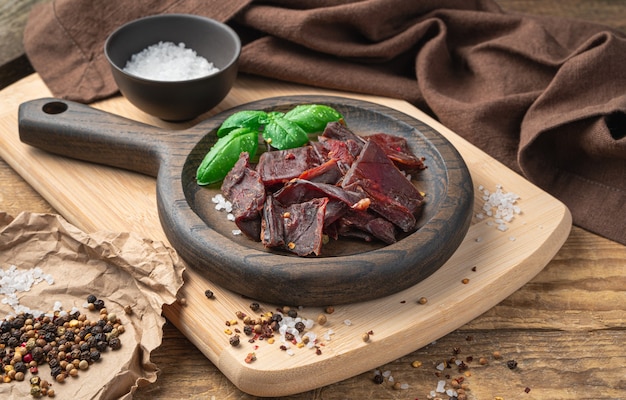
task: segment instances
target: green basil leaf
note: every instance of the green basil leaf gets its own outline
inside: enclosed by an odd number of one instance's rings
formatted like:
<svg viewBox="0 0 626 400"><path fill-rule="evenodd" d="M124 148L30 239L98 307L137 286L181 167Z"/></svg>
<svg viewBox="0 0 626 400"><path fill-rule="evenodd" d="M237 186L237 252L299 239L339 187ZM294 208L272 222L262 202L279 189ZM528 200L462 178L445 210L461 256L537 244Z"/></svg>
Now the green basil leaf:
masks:
<svg viewBox="0 0 626 400"><path fill-rule="evenodd" d="M229 116L221 125L217 131L217 136L221 138L225 136L232 131L239 128L247 128L258 131L263 124L267 123L268 119L268 114L262 111L250 110L246 110L237 112Z"/></svg>
<svg viewBox="0 0 626 400"><path fill-rule="evenodd" d="M258 139L259 134L258 130L247 127L243 127L232 130L225 136L219 138L206 155L197 170L196 177L198 185L207 185L223 180L236 163L242 152L248 152L251 158L255 156L258 146Z"/></svg>
<svg viewBox="0 0 626 400"><path fill-rule="evenodd" d="M328 123L341 120L343 117L339 112L330 106L317 104L311 104L309 105L298 105L284 115L285 118L296 123L308 134L322 132Z"/></svg>
<svg viewBox="0 0 626 400"><path fill-rule="evenodd" d="M278 117L272 119L265 127L263 131L263 138L273 147L280 150L299 147L305 145L309 139L307 134L298 124L283 117Z"/></svg>

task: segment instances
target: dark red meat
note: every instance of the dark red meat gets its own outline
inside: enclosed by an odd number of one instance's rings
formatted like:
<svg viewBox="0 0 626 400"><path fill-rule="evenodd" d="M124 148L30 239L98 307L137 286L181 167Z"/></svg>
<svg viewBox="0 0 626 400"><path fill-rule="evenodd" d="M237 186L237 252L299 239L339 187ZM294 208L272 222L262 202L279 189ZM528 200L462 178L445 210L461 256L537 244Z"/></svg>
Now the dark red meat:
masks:
<svg viewBox="0 0 626 400"><path fill-rule="evenodd" d="M351 191L363 192L371 201L370 208L406 232L410 231L416 227L416 217L419 213L423 204L423 197L415 187L387 156L377 143L369 140L365 145L361 153L344 178L342 186Z"/></svg>
<svg viewBox="0 0 626 400"><path fill-rule="evenodd" d="M316 153L311 146L306 146L293 149L271 151L263 153L260 157L257 169L264 184L269 187L283 184L294 178L296 178L305 171L311 168L318 166L320 163Z"/></svg>
<svg viewBox="0 0 626 400"><path fill-rule="evenodd" d="M423 161L412 154L405 139L381 133L372 135L365 140L340 123L329 123L319 141L304 147L280 151L269 151L261 154L256 170L250 165L247 153L243 153L234 168L229 172L222 185L222 193L232 203L236 224L246 236L263 243L265 247L284 249L300 256L320 255L325 234L332 238L349 237L370 241L379 240L388 244L396 242L400 230L407 232L413 230L424 203L423 197L400 168L406 171L420 171L425 168Z"/></svg>
<svg viewBox="0 0 626 400"><path fill-rule="evenodd" d="M284 209L274 200L272 196L267 196L263 211L263 215L261 229L261 240L264 245L269 248L277 247L281 247L285 245L284 236L284 232L283 219Z"/></svg>
<svg viewBox="0 0 626 400"><path fill-rule="evenodd" d="M286 208L286 213L284 219L285 248L290 251L300 256L304 256L312 254L320 255L323 241L324 215L328 198L317 198L306 202L294 204Z"/></svg>
<svg viewBox="0 0 626 400"><path fill-rule="evenodd" d="M385 153L394 163L401 170L409 172L423 170L427 167L423 164L423 159L416 157L410 149L405 138L384 133L377 133L366 137L367 140L374 141L382 148Z"/></svg>
<svg viewBox="0 0 626 400"><path fill-rule="evenodd" d="M249 154L245 152L240 155L239 160L227 175L222 184L221 189L223 196L232 203L233 207L232 213L235 217L235 222L239 229L248 237L256 241L260 241L261 221L261 214L266 198L265 187L258 173L249 166Z"/></svg>

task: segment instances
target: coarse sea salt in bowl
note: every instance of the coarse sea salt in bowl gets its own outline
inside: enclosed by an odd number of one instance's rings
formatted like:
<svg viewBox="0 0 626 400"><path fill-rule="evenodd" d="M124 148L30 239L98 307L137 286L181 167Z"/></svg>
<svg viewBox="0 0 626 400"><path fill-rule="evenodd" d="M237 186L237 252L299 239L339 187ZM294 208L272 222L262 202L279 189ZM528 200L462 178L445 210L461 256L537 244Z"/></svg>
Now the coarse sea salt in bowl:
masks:
<svg viewBox="0 0 626 400"><path fill-rule="evenodd" d="M238 62L241 50L241 42L238 36L229 26L212 19L190 14L161 14L138 19L123 25L110 34L105 43L105 55L111 66L112 74L121 93L135 106L147 113L167 121L182 121L192 119L216 106L227 96L237 76Z"/></svg>

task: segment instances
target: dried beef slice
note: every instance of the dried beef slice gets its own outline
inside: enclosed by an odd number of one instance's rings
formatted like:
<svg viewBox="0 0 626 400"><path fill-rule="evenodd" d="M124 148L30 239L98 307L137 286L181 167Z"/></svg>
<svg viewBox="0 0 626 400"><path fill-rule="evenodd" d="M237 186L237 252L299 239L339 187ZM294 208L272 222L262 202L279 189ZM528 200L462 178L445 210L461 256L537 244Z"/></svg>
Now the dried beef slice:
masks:
<svg viewBox="0 0 626 400"><path fill-rule="evenodd" d="M406 232L413 230L416 225L416 217L420 212L424 201L423 197L415 187L387 156L380 146L374 141L368 141L364 146L361 153L344 178L342 185L345 189L365 193L371 201L371 209Z"/></svg>
<svg viewBox="0 0 626 400"><path fill-rule="evenodd" d="M299 256L320 255L325 235L331 238L349 237L369 241L378 240L388 244L394 243L400 231L409 232L415 229L425 199L407 177L404 171L416 173L426 168L422 160L412 153L405 139L382 133L361 138L341 123L329 123L317 142L296 149L267 151L260 156L256 167L250 164L248 155L244 152L221 186L224 195L232 204L236 223L245 235L263 243L266 248L286 250Z"/></svg>
<svg viewBox="0 0 626 400"><path fill-rule="evenodd" d="M227 175L222 184L221 189L223 196L232 203L233 207L232 213L235 217L235 222L238 228L249 238L256 241L260 241L261 221L261 212L264 206L266 195L265 187L258 173L250 167L248 153L243 152L240 156L239 160Z"/></svg>

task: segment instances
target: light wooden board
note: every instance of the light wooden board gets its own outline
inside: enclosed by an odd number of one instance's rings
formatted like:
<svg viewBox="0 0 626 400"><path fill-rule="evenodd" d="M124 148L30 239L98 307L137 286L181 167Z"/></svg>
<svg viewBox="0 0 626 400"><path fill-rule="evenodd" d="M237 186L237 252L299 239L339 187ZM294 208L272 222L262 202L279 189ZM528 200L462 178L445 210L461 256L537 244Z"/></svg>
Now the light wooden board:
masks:
<svg viewBox="0 0 626 400"><path fill-rule="evenodd" d="M490 157L406 102L384 98L323 90L257 78L241 76L228 97L211 114L245 103L263 98L284 95L314 94L337 95L377 102L404 112L427 123L444 135L456 146L468 164L476 187L481 186L493 191L498 185L519 195L522 213L509 224L506 232L498 231L489 220L474 219L463 243L447 263L428 279L408 289L388 297L368 302L338 306L325 325L312 328L320 340L321 355L311 349L293 347L293 356L280 349L278 341L273 344L262 341L248 343L245 336L237 349L229 345L226 322L233 319L237 310L251 314L249 300L215 286L206 278L191 270L186 271L186 282L180 294L186 301L186 306L178 303L163 308L165 316L175 325L241 390L258 396L281 396L320 387L372 369L418 349L472 320L514 292L538 273L554 255L566 239L571 228L571 216L564 205ZM154 179L133 173L58 157L26 146L18 140L17 109L21 102L51 95L36 73L0 92L0 155L69 221L88 232L100 230L134 231L153 239L167 241L158 221ZM190 126L164 123L139 111L120 96L93 105L98 108L151 124L178 129ZM324 310L312 307L299 310L302 317L314 319ZM476 189L475 212L479 212L484 200ZM256 353L257 360L248 364L243 360L250 351ZM206 288L215 292L215 298L209 301L204 294ZM371 340L366 343L360 337L372 330ZM262 309L272 311L276 305L262 304ZM422 296L429 300L425 305L417 302ZM323 337L331 331L330 341Z"/></svg>

